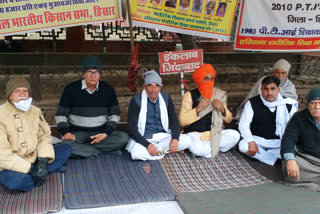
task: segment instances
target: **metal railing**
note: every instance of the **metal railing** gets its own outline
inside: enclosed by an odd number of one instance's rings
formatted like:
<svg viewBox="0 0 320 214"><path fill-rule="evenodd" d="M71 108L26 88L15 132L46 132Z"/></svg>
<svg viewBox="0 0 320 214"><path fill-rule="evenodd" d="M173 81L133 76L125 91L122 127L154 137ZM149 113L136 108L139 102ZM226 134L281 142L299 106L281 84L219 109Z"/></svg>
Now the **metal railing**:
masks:
<svg viewBox="0 0 320 214"><path fill-rule="evenodd" d="M32 89L32 94L35 99L40 99L45 97L60 96L64 87L69 83L82 77L81 66L0 66L0 99L5 98L5 93L6 83L11 76L19 74L24 75L30 82ZM255 83L257 79L264 75L271 74L272 64L214 64L217 75L215 84L229 92L246 91ZM291 71L295 75L290 75L290 79L294 81L298 84L309 85L311 86L320 83L320 62L309 58L300 63L293 64ZM103 66L102 71L102 79L110 83L116 89L118 96L129 96L133 94L127 88L129 66L124 65L122 66ZM165 87L175 93L180 87L180 74L162 75ZM188 84L191 88L196 86L193 83L191 73L185 73L185 79L189 80ZM141 88L143 81L141 76L138 72L136 87ZM145 65L145 69L158 69L158 65Z"/></svg>

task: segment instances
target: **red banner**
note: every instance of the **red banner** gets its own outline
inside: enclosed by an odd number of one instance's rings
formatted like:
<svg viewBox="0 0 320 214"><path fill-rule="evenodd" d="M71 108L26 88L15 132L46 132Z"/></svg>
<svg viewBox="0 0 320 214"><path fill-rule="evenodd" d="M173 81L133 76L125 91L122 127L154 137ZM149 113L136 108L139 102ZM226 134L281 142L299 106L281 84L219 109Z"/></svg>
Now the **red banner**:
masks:
<svg viewBox="0 0 320 214"><path fill-rule="evenodd" d="M138 47L139 49L138 43L137 43L134 48L131 59L130 64L130 66L134 66L135 67L130 67L128 71L128 87L131 92L137 92L137 80L138 72L137 72L139 64L138 63Z"/></svg>
<svg viewBox="0 0 320 214"><path fill-rule="evenodd" d="M192 50L179 51L165 52L159 52L159 56L160 74L169 74L178 73L182 71L187 72L192 72L198 68L203 65L203 53L202 49L194 49Z"/></svg>

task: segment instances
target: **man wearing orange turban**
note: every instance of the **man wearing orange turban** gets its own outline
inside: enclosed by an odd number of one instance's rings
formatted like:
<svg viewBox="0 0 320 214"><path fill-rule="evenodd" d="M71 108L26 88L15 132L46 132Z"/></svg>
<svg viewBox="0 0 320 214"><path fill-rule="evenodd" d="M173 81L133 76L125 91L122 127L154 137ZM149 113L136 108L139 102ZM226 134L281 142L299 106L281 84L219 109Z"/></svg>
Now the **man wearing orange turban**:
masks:
<svg viewBox="0 0 320 214"><path fill-rule="evenodd" d="M212 65L208 64L204 64L193 73L193 79L197 86L198 87L186 93L183 97L181 109L179 117L180 124L183 128L183 132L191 137L192 143L189 147L190 151L197 156L200 156L208 158L213 157L218 154L219 151L226 152L236 145L240 138L240 134L235 130L227 129L229 130L223 130L223 122L230 123L232 119L232 113L228 110L226 102L227 98L226 92L214 87L216 72Z"/></svg>

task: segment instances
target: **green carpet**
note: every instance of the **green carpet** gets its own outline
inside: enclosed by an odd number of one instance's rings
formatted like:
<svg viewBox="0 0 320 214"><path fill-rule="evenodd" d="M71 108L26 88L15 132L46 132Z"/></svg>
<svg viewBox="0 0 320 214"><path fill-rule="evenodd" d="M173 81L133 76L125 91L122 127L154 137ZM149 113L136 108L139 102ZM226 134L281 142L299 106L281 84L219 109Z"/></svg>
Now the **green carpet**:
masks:
<svg viewBox="0 0 320 214"><path fill-rule="evenodd" d="M300 188L283 185L276 183L269 183L260 185L248 187L203 192L195 193L181 193L177 195L178 203L186 214L263 214L302 214L320 213L320 193L307 190L303 188Z"/></svg>

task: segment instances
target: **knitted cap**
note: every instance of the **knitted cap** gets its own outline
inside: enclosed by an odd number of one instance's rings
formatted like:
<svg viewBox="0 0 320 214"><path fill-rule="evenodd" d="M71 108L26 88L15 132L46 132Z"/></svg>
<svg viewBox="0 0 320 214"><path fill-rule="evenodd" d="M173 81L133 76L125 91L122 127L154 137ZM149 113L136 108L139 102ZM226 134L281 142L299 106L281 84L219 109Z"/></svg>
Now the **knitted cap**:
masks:
<svg viewBox="0 0 320 214"><path fill-rule="evenodd" d="M98 70L101 75L101 64L99 59L98 58L98 57L92 55L88 55L84 60L82 64L83 68L82 71L84 74L87 70L94 69Z"/></svg>
<svg viewBox="0 0 320 214"><path fill-rule="evenodd" d="M15 75L10 78L11 79L7 82L6 93L6 97L9 97L13 91L17 88L24 87L28 89L30 94L31 92L31 88L29 82L21 75Z"/></svg>
<svg viewBox="0 0 320 214"><path fill-rule="evenodd" d="M153 70L146 72L144 75L145 84L143 85L148 85L154 83L155 83L160 86L163 86L161 77L160 76L156 71Z"/></svg>
<svg viewBox="0 0 320 214"><path fill-rule="evenodd" d="M289 62L284 59L281 59L277 61L273 66L273 71L277 69L280 69L284 71L288 74L290 70L291 66L291 64Z"/></svg>
<svg viewBox="0 0 320 214"><path fill-rule="evenodd" d="M309 93L307 99L307 107L311 101L316 100L320 100L320 86L319 86L312 88Z"/></svg>

